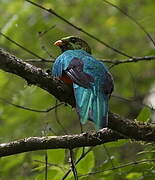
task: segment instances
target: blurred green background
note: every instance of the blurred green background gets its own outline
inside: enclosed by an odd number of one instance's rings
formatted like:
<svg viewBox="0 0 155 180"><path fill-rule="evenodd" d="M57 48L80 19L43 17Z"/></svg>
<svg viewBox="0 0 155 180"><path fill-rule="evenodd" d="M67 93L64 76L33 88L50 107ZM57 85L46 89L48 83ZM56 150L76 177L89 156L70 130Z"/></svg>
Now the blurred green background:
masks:
<svg viewBox="0 0 155 180"><path fill-rule="evenodd" d="M23 110L4 103L1 98L5 98L6 100L19 105L40 110L46 109L56 104L56 99L45 91L35 86L28 86L24 80L14 75L0 71L0 141L2 143L31 136L56 135L63 135L64 131L57 121L59 120L65 129L69 134L80 133L80 128L79 121L74 109L69 106L60 106L57 111L52 111L48 113L39 113ZM63 37L71 35L76 35L86 40L90 45L93 52L93 56L99 59L124 59L126 58L107 48L98 42L68 25L56 17L42 10L23 0L0 0L0 26L1 32L5 34L26 48L47 59L53 59L60 54L60 50L52 43ZM47 8L51 8L66 19L114 47L125 52L131 56L138 56L155 55L155 48L150 41L139 27L116 9L108 5L102 0L36 0L36 2ZM110 111L117 113L125 117L145 122L150 118L152 111L148 108L142 106L142 103L147 103L151 106L148 100L151 90L154 85L155 69L155 65L154 61L125 64L115 66L111 69L115 82L115 89L112 97L110 101ZM155 158L154 154L155 150L153 144L149 143L139 143L127 140L120 140L120 141L106 144L101 146L94 147L92 151L80 162L77 168L79 175L112 168L131 162ZM11 179L18 180L39 180L44 179L44 167L45 151L38 151L2 158L0 160L0 180L7 180ZM102 180L139 180L143 179L148 180L154 180L155 176L154 162L146 162L135 164L114 170L110 170L85 177L79 177L79 179ZM109 1L118 6L141 23L155 40L155 25L154 21L155 17L155 4L154 0L128 0L124 1L118 0ZM48 179L57 180L61 179L70 166L68 162L68 152L64 150L48 150L48 155L49 163L53 164L48 169ZM0 36L0 46L11 53L24 60L37 58ZM33 64L46 70L51 68L51 63L42 63L34 62ZM93 130L93 125L89 123L84 126L85 131ZM81 149L77 149L75 155L77 159L80 155ZM74 179L71 173L67 179ZM41 37L40 32L45 34ZM111 65L107 62L107 66ZM130 101L124 100L129 99Z"/></svg>

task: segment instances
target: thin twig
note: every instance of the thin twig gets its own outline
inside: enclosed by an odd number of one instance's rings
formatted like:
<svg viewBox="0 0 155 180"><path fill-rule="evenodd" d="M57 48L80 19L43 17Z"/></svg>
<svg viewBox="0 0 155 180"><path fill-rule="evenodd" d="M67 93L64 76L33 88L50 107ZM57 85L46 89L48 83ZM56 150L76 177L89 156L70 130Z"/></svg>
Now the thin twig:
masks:
<svg viewBox="0 0 155 180"><path fill-rule="evenodd" d="M80 175L77 177L83 177L93 175L100 173L106 172L107 171L111 171L123 168L129 166L134 165L138 165L142 163L153 162L155 161L155 159L145 159L147 160L136 161L125 164L112 168L107 169L94 172L93 172L86 174Z"/></svg>
<svg viewBox="0 0 155 180"><path fill-rule="evenodd" d="M78 176L77 171L75 165L74 158L74 154L72 149L69 149L70 154L71 168L74 176L74 180L78 180Z"/></svg>
<svg viewBox="0 0 155 180"><path fill-rule="evenodd" d="M121 59L123 60L119 59L121 60L115 59L117 60L106 59L100 60L101 62L113 64L113 66L115 66L121 64L130 63L134 63L148 61L155 61L155 56L145 56L143 57L135 57L127 59ZM26 59L28 60L24 60L27 62L42 62L42 59ZM54 60L47 59L45 60L43 61L45 62L54 62ZM97 59L99 59L98 57Z"/></svg>
<svg viewBox="0 0 155 180"><path fill-rule="evenodd" d="M48 154L46 149L45 151L44 157L45 159L45 164L44 162L45 166L45 177L44 175L45 178L43 179L47 180L48 176ZM42 132L43 136L46 136L47 138L47 129L46 126Z"/></svg>
<svg viewBox="0 0 155 180"><path fill-rule="evenodd" d="M56 25L52 25L52 26L45 30L46 31L40 32L39 31L39 35L40 37L45 35L47 33L52 29L56 27Z"/></svg>
<svg viewBox="0 0 155 180"><path fill-rule="evenodd" d="M147 61L151 61L155 60L155 56L146 56L142 57L135 57L125 60L113 60L111 61L107 60L103 60L103 62L110 63L114 64L111 66L111 68L117 65L122 64L129 63L133 63L134 61L134 63L138 62Z"/></svg>
<svg viewBox="0 0 155 180"><path fill-rule="evenodd" d="M148 38L149 40L150 38L150 40L154 46L155 48L155 42L151 36L144 27L144 26L139 23L135 18L128 14L126 12L116 5L108 1L104 0L101 0L106 3L107 3L107 4L112 6L113 7L117 9L123 14L126 16L133 22L145 33Z"/></svg>
<svg viewBox="0 0 155 180"><path fill-rule="evenodd" d="M48 28L48 29L42 32L40 32L42 31L38 32L39 39L41 39L41 43L43 43L42 40L43 36L47 33L52 29L56 26L55 25ZM46 47L46 43L45 45L41 45L41 49L46 52L47 55L51 58L57 59L55 57L49 53Z"/></svg>
<svg viewBox="0 0 155 180"><path fill-rule="evenodd" d="M52 167L53 166L60 168L64 173L64 168L66 167L63 167L57 164L47 162L47 165ZM40 163L45 164L45 161L35 160L33 161Z"/></svg>
<svg viewBox="0 0 155 180"><path fill-rule="evenodd" d="M1 101L5 103L13 106L17 108L19 108L24 110L33 111L31 112L35 112L39 113L37 112L42 113L46 113L50 111L55 109L56 108L64 104L63 102L56 105L45 110L39 110L26 107L15 104L10 102L5 99L0 97L0 101Z"/></svg>
<svg viewBox="0 0 155 180"><path fill-rule="evenodd" d="M47 151L46 149L45 156L45 180L49 179L48 178L48 156Z"/></svg>
<svg viewBox="0 0 155 180"><path fill-rule="evenodd" d="M97 41L108 48L111 49L116 52L122 55L127 57L131 58L133 57L129 55L113 47L112 47L106 43L95 36L89 33L85 30L80 27L77 26L72 23L60 15L56 13L53 9L48 9L36 3L29 0L24 0L34 5L35 6L40 8L50 13L51 14L52 14L64 22L68 24L79 31L85 34L93 39Z"/></svg>
<svg viewBox="0 0 155 180"><path fill-rule="evenodd" d="M38 58L42 60L42 61L46 61L47 60L43 58L32 51L26 48L18 43L7 36L1 32L0 31L0 35L1 35L11 42L25 51Z"/></svg>
<svg viewBox="0 0 155 180"><path fill-rule="evenodd" d="M75 163L76 166L89 152L94 148L92 147L90 147L87 151L82 154L81 155L79 158ZM64 176L63 176L62 180L65 180L70 173L71 171L71 170L70 168Z"/></svg>

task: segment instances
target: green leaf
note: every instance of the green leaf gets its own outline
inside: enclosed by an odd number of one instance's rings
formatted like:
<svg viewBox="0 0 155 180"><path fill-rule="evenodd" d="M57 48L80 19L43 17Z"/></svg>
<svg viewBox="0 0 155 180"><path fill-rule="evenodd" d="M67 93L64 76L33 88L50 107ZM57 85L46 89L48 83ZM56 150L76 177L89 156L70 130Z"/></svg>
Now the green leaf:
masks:
<svg viewBox="0 0 155 180"><path fill-rule="evenodd" d="M24 158L24 154L19 154L21 155L9 156L11 157L1 158L0 161L0 166L3 167L3 173L5 173L10 170L19 165L21 165L21 163L22 163Z"/></svg>
<svg viewBox="0 0 155 180"><path fill-rule="evenodd" d="M131 173L130 173L125 177L129 180L140 180L143 176L143 174L139 172L133 172Z"/></svg>
<svg viewBox="0 0 155 180"><path fill-rule="evenodd" d="M136 119L138 121L144 122L148 122L150 120L151 116L151 112L149 108L148 107L144 107L141 111Z"/></svg>
<svg viewBox="0 0 155 180"><path fill-rule="evenodd" d="M59 164L63 164L64 163L65 151L64 149L56 149L54 150L48 150L48 161L51 163Z"/></svg>
<svg viewBox="0 0 155 180"><path fill-rule="evenodd" d="M91 171L94 166L95 161L94 156L94 155L93 151L91 151L78 163L77 168L77 172L81 174L85 174L91 172ZM78 150L77 155L78 158L77 159L81 156L82 152L82 148Z"/></svg>
<svg viewBox="0 0 155 180"><path fill-rule="evenodd" d="M47 177L48 177L47 180L52 180L50 179L55 180L60 180L64 173L60 170L58 169L51 169L53 170L49 169L48 168ZM37 176L36 176L35 180L43 180L45 177L45 172L42 173Z"/></svg>

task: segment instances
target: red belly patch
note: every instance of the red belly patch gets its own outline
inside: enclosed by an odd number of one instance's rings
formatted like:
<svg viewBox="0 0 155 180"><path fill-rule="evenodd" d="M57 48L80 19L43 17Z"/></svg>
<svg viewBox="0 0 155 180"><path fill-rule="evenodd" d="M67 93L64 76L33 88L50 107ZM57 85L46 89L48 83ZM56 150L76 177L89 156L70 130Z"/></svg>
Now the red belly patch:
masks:
<svg viewBox="0 0 155 180"><path fill-rule="evenodd" d="M62 74L64 75L60 77L60 80L64 81L66 84L72 84L73 82L70 77L65 74Z"/></svg>

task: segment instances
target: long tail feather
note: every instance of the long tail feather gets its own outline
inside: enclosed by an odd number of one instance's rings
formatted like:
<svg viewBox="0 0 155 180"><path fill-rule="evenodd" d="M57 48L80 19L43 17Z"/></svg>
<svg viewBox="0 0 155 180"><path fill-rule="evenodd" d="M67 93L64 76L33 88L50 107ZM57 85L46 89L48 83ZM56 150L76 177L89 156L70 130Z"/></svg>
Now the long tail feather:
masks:
<svg viewBox="0 0 155 180"><path fill-rule="evenodd" d="M78 113L80 117L80 122L83 124L85 124L89 118L89 111L91 107L93 97L93 93L92 93L91 89L87 89L74 84L74 92L76 100L76 108Z"/></svg>
<svg viewBox="0 0 155 180"><path fill-rule="evenodd" d="M92 90L93 89L87 89L74 84L74 90L76 101L76 107L78 114L79 114L81 123L84 124L89 120L93 121L97 130L99 129L107 126L108 107L108 96L99 91L96 91L96 89Z"/></svg>
<svg viewBox="0 0 155 180"><path fill-rule="evenodd" d="M97 96L95 96L92 106L93 118L92 117L94 124L95 122L95 126L97 130L98 129L106 127L108 122L107 123L108 117L108 97L100 92L99 93L98 91Z"/></svg>

